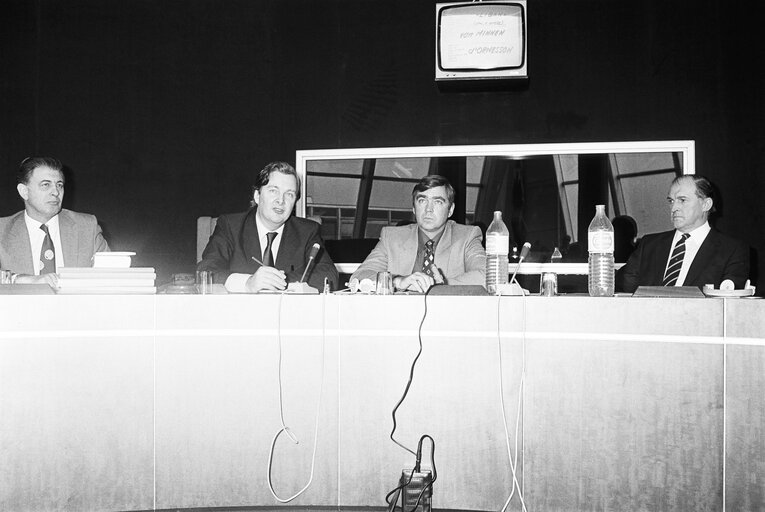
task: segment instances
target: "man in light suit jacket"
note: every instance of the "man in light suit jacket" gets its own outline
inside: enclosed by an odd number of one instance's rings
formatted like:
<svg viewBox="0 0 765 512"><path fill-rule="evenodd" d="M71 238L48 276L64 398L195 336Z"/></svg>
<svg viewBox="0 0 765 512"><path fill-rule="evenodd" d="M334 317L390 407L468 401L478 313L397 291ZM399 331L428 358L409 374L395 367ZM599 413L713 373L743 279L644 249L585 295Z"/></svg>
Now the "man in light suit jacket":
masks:
<svg viewBox="0 0 765 512"><path fill-rule="evenodd" d="M624 267L617 272L617 289L628 292L634 292L638 286L693 286L701 288L706 284L712 284L718 289L723 280L731 280L737 289L743 288L749 274L749 248L744 242L726 235L711 227L708 222L709 214L715 211L714 198L714 189L708 179L698 175L683 175L673 181L668 195L671 217L675 230L644 236Z"/></svg>
<svg viewBox="0 0 765 512"><path fill-rule="evenodd" d="M57 159L46 157L26 158L21 164L17 174L17 190L24 202L25 209L11 216L0 218L0 268L13 272L13 281L18 284L30 284L45 283L55 287L57 283L56 270L63 267L91 267L95 253L110 250L95 216L62 209L64 193L64 176L61 163Z"/></svg>
<svg viewBox="0 0 765 512"><path fill-rule="evenodd" d="M215 282L224 283L227 290L233 292L281 291L287 288L288 283L300 281L307 268L313 245L318 244L320 248L305 279L310 286L322 291L326 277L332 290L338 286L338 274L334 264L324 249L319 224L313 221L292 216L294 206L301 193L300 181L294 168L285 162L274 162L265 166L257 175L253 189L253 208L243 213L220 215L196 270L213 271Z"/></svg>
<svg viewBox="0 0 765 512"><path fill-rule="evenodd" d="M351 281L368 278L374 281L378 272L389 271L394 275L393 282L395 289L425 292L436 283L455 285L485 285L485 251L481 243L482 233L478 227L461 225L447 219L454 211L454 189L445 177L437 175L427 175L414 186L412 197L416 224L383 228L378 244L351 277Z"/></svg>

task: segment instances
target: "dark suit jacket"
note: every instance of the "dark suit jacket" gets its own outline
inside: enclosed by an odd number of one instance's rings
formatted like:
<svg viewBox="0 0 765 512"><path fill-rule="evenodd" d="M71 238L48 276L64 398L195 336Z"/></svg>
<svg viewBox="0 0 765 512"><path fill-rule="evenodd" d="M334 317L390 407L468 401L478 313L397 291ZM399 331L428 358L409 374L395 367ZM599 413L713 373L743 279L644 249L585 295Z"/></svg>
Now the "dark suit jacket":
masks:
<svg viewBox="0 0 765 512"><path fill-rule="evenodd" d="M262 249L260 245L255 217L256 207L246 212L218 216L217 224L196 269L214 271L214 282L224 283L231 273L253 274L261 266L251 258L262 259ZM274 267L285 272L288 283L299 281L307 264L312 245L319 242L321 248L314 262L313 269L306 278L309 285L322 291L325 276L329 278L330 285L334 291L338 288L338 273L332 261L324 249L324 244L319 231L319 226L316 222L292 216L285 224Z"/></svg>
<svg viewBox="0 0 765 512"><path fill-rule="evenodd" d="M743 288L749 276L749 249L744 242L724 234L712 228L702 244L692 263L684 282L684 286L696 286L701 288L706 284L712 284L717 288L723 280L729 279L733 281L737 289ZM672 246L672 242L675 230L644 236L624 267L617 272L616 286L619 291L634 292L638 286L662 286L663 276Z"/></svg>
<svg viewBox="0 0 765 512"><path fill-rule="evenodd" d="M93 267L93 255L97 252L108 251L109 247L103 236L95 216L63 209L59 214L59 224L64 264L69 267ZM30 240L24 217L23 210L11 216L0 218L0 268L8 270L18 274L34 275Z"/></svg>

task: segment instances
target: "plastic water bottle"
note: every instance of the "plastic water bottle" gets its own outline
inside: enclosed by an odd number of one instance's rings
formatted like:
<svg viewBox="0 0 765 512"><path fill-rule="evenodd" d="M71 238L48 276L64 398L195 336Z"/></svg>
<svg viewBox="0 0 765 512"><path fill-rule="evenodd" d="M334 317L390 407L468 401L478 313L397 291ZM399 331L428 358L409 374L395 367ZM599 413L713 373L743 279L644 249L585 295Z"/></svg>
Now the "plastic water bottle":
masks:
<svg viewBox="0 0 765 512"><path fill-rule="evenodd" d="M557 246L555 246L550 259L550 263L561 263L563 257L561 252Z"/></svg>
<svg viewBox="0 0 765 512"><path fill-rule="evenodd" d="M614 296L614 228L605 213L605 205L596 205L596 214L588 228L588 246L589 258L588 285L589 295L595 297Z"/></svg>
<svg viewBox="0 0 765 512"><path fill-rule="evenodd" d="M500 285L508 284L508 275L509 231L502 219L502 211L495 211L493 219L486 232L486 288L489 293L497 295L500 293Z"/></svg>

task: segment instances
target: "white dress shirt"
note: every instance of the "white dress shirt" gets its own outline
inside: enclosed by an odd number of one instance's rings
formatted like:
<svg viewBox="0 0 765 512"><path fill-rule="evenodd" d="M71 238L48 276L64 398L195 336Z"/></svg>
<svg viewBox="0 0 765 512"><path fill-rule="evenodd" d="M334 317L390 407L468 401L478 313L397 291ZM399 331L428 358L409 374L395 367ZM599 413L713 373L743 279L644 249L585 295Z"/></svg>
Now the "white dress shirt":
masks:
<svg viewBox="0 0 765 512"><path fill-rule="evenodd" d="M25 210L24 217L29 236L32 256L32 262L34 270L34 275L39 275L42 267L40 259L40 254L45 237L45 233L39 227L43 224L30 217ZM56 265L56 270L65 267L59 225L59 216L57 214L44 224L46 224L54 246Z"/></svg>
<svg viewBox="0 0 765 512"><path fill-rule="evenodd" d="M265 251L267 244L267 234L272 231L278 233L272 243L271 250L273 257L274 265L277 258L284 228L284 224L275 230L270 230L264 225L256 214L255 216L256 224L259 235L259 242L262 251ZM246 292L246 282L253 274L231 273L225 283L225 288L230 292ZM261 254L260 260L264 261L263 254Z"/></svg>
<svg viewBox="0 0 765 512"><path fill-rule="evenodd" d="M686 239L685 246L685 254L678 278L674 286L682 286L685 280L691 265L700 247L711 230L709 223L705 222L704 224L689 232L690 237ZM669 257L667 263L668 264L677 241L681 238L683 232L676 230L674 235ZM665 275L666 273L666 265L665 267Z"/></svg>

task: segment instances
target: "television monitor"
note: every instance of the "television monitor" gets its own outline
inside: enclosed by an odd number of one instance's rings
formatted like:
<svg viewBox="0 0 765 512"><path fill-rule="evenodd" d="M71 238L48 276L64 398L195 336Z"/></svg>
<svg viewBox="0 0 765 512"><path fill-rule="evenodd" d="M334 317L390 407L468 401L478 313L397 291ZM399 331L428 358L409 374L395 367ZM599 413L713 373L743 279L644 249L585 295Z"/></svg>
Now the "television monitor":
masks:
<svg viewBox="0 0 765 512"><path fill-rule="evenodd" d="M527 79L527 0L508 1L454 2L436 4L436 58L435 77L436 81Z"/></svg>

